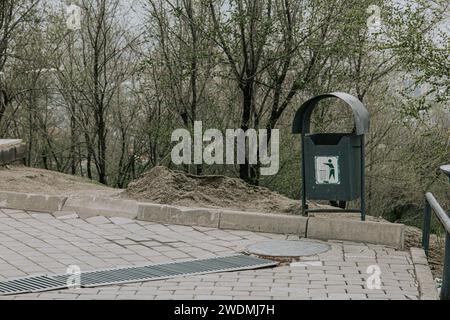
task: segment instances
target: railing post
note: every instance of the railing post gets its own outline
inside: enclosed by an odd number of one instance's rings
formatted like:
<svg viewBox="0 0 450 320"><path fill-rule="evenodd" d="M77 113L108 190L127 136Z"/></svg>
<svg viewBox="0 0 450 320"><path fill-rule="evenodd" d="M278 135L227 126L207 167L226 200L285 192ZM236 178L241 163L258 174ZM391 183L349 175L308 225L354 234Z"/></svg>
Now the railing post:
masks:
<svg viewBox="0 0 450 320"><path fill-rule="evenodd" d="M431 221L431 207L429 203L425 197L424 215L423 218L423 228L422 245L427 256L428 256L429 250L430 229Z"/></svg>
<svg viewBox="0 0 450 320"><path fill-rule="evenodd" d="M361 170L361 182L360 180L361 188L360 194L361 200L361 221L365 221L366 220L365 209L365 155L365 142L364 135L362 135L361 138Z"/></svg>
<svg viewBox="0 0 450 320"><path fill-rule="evenodd" d="M445 248L444 263L443 278L442 283L441 292L440 296L441 300L450 300L450 233L446 232Z"/></svg>

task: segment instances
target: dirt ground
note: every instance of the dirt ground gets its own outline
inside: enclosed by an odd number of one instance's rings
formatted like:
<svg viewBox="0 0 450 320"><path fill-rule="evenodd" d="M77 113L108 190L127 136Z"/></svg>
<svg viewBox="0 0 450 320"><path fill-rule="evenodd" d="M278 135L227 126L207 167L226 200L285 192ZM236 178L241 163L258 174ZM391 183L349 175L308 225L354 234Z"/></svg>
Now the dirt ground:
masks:
<svg viewBox="0 0 450 320"><path fill-rule="evenodd" d="M258 212L277 213L286 213L293 214L301 212L301 205L299 200L294 200L272 191L266 188L250 185L240 179L217 175L210 175L200 176L188 174L178 171L171 170L165 167L156 167L141 176L140 179L130 183L126 191L122 196L124 196L143 201L151 201L156 203L192 207L223 208L238 210ZM314 207L320 206L315 204L309 204Z"/></svg>
<svg viewBox="0 0 450 320"><path fill-rule="evenodd" d="M96 183L84 178L42 169L31 168L20 165L12 165L8 166L0 166L0 191L20 192L40 194L42 193L54 195L86 195L109 196L115 196L124 191L123 190L111 188Z"/></svg>

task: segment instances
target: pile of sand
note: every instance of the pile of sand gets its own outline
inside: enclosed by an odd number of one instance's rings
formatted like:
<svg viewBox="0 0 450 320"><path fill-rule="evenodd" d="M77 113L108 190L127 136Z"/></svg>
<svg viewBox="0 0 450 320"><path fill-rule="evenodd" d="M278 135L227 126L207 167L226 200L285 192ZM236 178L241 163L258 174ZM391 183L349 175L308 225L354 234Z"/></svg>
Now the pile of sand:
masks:
<svg viewBox="0 0 450 320"><path fill-rule="evenodd" d="M266 188L250 185L239 179L216 175L211 175L199 176L171 170L165 167L158 166L145 173L137 180L129 184L127 191L127 196L134 199L151 201L157 203L191 207L226 208L247 211L275 213L301 213L301 204L299 200L294 200L281 195Z"/></svg>
<svg viewBox="0 0 450 320"><path fill-rule="evenodd" d="M26 167L22 165L11 165L9 166L0 166L0 191L17 192L40 194L59 195L67 196L70 195L81 195L104 196L108 197L118 195L122 190L108 187L94 182L85 178L43 169Z"/></svg>

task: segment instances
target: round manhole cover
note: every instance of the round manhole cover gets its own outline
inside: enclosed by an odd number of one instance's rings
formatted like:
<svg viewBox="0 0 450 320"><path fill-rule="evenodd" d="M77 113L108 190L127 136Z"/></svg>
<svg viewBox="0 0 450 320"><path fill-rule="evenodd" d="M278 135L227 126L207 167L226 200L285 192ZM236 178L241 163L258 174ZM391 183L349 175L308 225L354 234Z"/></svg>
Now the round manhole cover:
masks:
<svg viewBox="0 0 450 320"><path fill-rule="evenodd" d="M306 240L272 240L254 244L247 247L247 251L252 254L269 257L297 257L314 255L325 252L330 250L330 246L326 244L314 241Z"/></svg>

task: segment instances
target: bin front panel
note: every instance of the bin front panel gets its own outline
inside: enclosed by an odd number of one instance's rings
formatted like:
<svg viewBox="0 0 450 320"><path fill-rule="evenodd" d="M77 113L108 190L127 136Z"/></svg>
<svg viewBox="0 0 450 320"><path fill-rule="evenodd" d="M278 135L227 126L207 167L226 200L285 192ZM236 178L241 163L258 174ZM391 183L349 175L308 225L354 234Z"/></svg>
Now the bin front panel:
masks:
<svg viewBox="0 0 450 320"><path fill-rule="evenodd" d="M360 173L361 157L360 152L361 140L360 136L345 134L315 134L305 136L304 144L305 152L305 170L306 194L308 199L319 200L323 200L348 201L357 199L360 195Z"/></svg>

